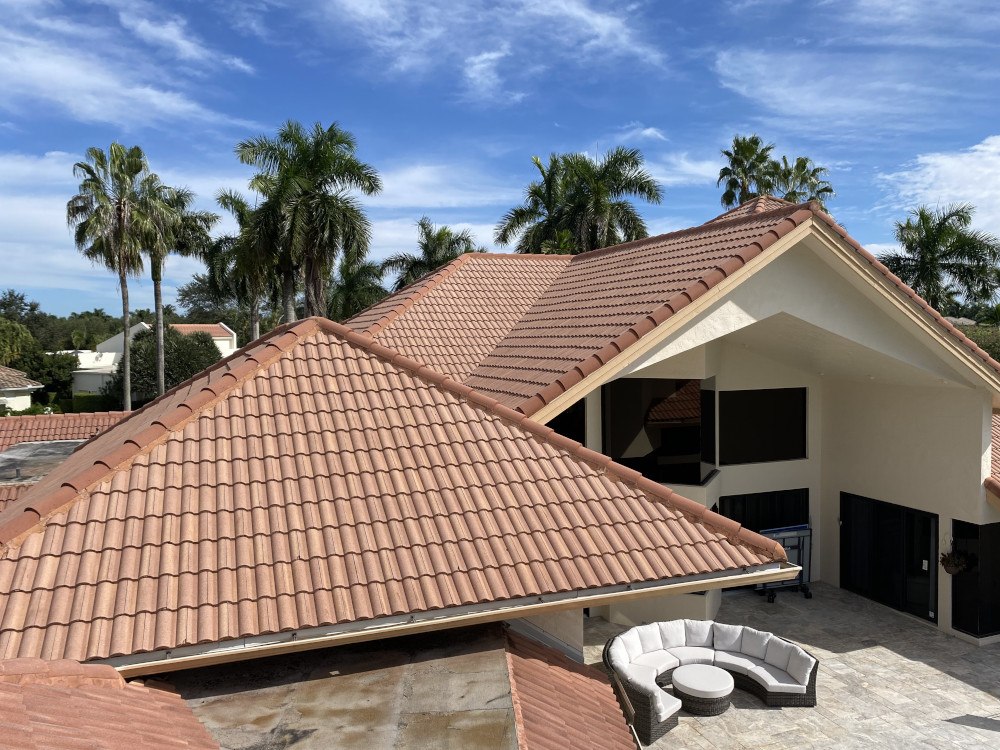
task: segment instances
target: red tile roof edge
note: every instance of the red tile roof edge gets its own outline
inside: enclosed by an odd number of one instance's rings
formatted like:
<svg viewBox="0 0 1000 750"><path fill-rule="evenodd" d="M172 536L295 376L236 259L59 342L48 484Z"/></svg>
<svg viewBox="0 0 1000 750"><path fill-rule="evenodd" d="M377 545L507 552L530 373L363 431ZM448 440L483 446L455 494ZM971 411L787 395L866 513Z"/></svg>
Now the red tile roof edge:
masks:
<svg viewBox="0 0 1000 750"><path fill-rule="evenodd" d="M530 744L525 732L526 723L524 712L524 696L516 673L518 669L515 664L515 650L518 657L526 660L535 657L544 662L547 666L559 668L587 678L596 680L606 686L609 700L612 704L614 713L614 721L621 720L621 734L612 738L616 746L620 743L629 747L638 747L606 674L596 667L575 662L556 650L539 643L524 635L513 633L505 627L505 659L511 691L511 696L517 733L518 750L545 750L537 744ZM565 747L566 738L560 738L560 744L553 744L552 747ZM609 741L609 737L601 737L602 747L606 747L603 743ZM558 690L564 686L557 686L552 689Z"/></svg>
<svg viewBox="0 0 1000 750"><path fill-rule="evenodd" d="M894 285L935 321L940 326L968 350L990 368L1000 374L1000 363L995 360L972 340L966 336L913 290L894 274L873 255L848 234L846 230L837 223L835 219L822 209L815 201L807 204L815 216L821 220L838 235L878 272Z"/></svg>
<svg viewBox="0 0 1000 750"><path fill-rule="evenodd" d="M86 490L105 479L114 471L149 450L261 369L275 361L303 338L323 329L359 348L509 422L552 445L638 489L650 499L674 508L692 521L702 523L733 542L753 549L777 562L788 561L784 549L778 542L743 528L739 523L711 511L699 503L684 497L599 453L504 405L494 399L376 342L370 334L357 332L325 318L314 317L281 326L227 358L223 363L244 355L246 362L231 371L228 385L210 384L158 420L148 431L155 433L142 440L133 435L121 447L65 480L57 491L36 499L28 495L18 499L0 514L0 545L8 544L29 533L46 518L66 506ZM165 394L117 424L123 424L161 401ZM184 383L189 383L222 365L216 365ZM258 357L258 350L272 349L270 356ZM172 393L186 384L181 384L167 393Z"/></svg>
<svg viewBox="0 0 1000 750"><path fill-rule="evenodd" d="M243 358L241 365L229 371L230 385L206 384L200 391L157 420L139 436L129 437L120 447L64 481L57 490L39 498L32 498L29 491L0 512L0 545L5 545L28 533L40 522L74 500L80 494L101 481L114 471L151 449L170 434L180 428L203 410L223 398L228 391L251 377L262 367L274 361L304 336L318 331L315 317L291 323L286 323L167 391L138 410L134 410L110 429L126 423L158 405L165 399L202 377L239 358ZM104 433L100 433L75 448L79 449ZM284 338L291 331L292 337Z"/></svg>
<svg viewBox="0 0 1000 750"><path fill-rule="evenodd" d="M758 216L772 210L778 210L796 205L790 201L767 194L762 194L722 213L715 217L705 222L702 226L706 226L712 223L716 225L744 218ZM746 207L751 207L749 214L739 214L726 219L725 217ZM778 209L772 208L763 208L765 202L771 202L779 204Z"/></svg>
<svg viewBox="0 0 1000 750"><path fill-rule="evenodd" d="M1000 480L992 476L988 476L984 481L984 485L987 490L999 498L1000 498Z"/></svg>
<svg viewBox="0 0 1000 750"><path fill-rule="evenodd" d="M734 253L732 258L709 272L686 290L679 292L637 324L516 407L519 411L530 416L589 375L602 367L678 311L689 304L765 250L776 241L808 219L814 217L822 221L867 262L972 354L1000 375L1000 364L932 307L853 238L815 200L806 203L752 214L716 224L722 225L759 220L764 217L796 209L785 218L792 225L782 229L784 222L768 232L763 241L756 242ZM597 253L613 252L663 238L671 238L697 231L705 231L706 224L661 236L596 250L575 257L592 256Z"/></svg>
<svg viewBox="0 0 1000 750"><path fill-rule="evenodd" d="M529 416L608 363L662 323L762 253L775 242L813 216L811 209L800 205L775 227L769 230L761 239L733 252L731 257L701 277L691 286L675 294L663 304L598 351L593 353L536 394L518 405L517 410ZM614 251L648 242L648 239L593 251L575 257L591 256L595 253ZM756 221L771 214L790 212L788 207L732 220L737 221ZM694 227L662 237L673 237L690 232L704 232L706 227Z"/></svg>
<svg viewBox="0 0 1000 750"><path fill-rule="evenodd" d="M0 388L10 390L15 390L27 388L38 388L43 387L42 383L33 380L27 377L25 372L6 366L0 366L0 371L5 371L13 374L13 377L21 379L24 384L14 385L0 386Z"/></svg>

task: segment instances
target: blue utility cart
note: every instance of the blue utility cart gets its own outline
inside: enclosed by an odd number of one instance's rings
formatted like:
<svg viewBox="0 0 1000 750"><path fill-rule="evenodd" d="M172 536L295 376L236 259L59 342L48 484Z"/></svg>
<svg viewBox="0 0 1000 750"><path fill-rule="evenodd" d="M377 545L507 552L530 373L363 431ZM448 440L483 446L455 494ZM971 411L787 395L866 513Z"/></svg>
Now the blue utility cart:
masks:
<svg viewBox="0 0 1000 750"><path fill-rule="evenodd" d="M812 598L809 583L811 579L811 564L812 530L809 524L762 530L761 534L780 543L786 551L789 563L800 566L801 570L796 578L789 580L759 584L755 587L759 595L766 595L768 603L774 602L778 590L790 589L801 592L807 600Z"/></svg>

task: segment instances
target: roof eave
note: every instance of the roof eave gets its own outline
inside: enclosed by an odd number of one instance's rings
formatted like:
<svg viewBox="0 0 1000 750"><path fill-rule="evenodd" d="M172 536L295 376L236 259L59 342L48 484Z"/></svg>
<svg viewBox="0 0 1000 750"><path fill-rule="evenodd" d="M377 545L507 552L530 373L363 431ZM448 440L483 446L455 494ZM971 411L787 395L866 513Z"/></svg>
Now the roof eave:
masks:
<svg viewBox="0 0 1000 750"><path fill-rule="evenodd" d="M357 643L414 633L426 632L525 617L550 612L596 606L661 595L674 595L789 580L799 575L801 568L787 562L774 562L736 571L730 570L679 578L637 583L506 601L479 604L412 614L408 613L370 620L276 633L131 655L113 657L99 661L114 667L126 678L235 662L275 655Z"/></svg>

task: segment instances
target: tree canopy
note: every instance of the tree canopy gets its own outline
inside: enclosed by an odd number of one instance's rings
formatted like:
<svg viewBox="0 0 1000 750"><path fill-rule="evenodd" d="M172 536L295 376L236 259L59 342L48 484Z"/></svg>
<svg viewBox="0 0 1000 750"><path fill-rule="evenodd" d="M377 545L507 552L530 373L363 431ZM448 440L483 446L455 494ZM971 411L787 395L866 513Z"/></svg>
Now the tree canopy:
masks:
<svg viewBox="0 0 1000 750"><path fill-rule="evenodd" d="M736 135L730 148L720 151L726 162L719 172L717 186L725 187L720 200L725 208L733 208L762 195L771 195L795 203L799 203L814 200L823 205L835 196L832 185L826 180L827 168L815 165L809 157L800 156L792 160L785 156L773 158L774 143L766 144L758 134L746 136Z"/></svg>
<svg viewBox="0 0 1000 750"><path fill-rule="evenodd" d="M482 248L477 247L471 233L467 229L457 232L445 225L437 227L425 215L417 223L418 232L416 253L402 252L391 255L382 262L380 270L382 274L397 274L393 290L398 291L457 258L464 253L483 252Z"/></svg>

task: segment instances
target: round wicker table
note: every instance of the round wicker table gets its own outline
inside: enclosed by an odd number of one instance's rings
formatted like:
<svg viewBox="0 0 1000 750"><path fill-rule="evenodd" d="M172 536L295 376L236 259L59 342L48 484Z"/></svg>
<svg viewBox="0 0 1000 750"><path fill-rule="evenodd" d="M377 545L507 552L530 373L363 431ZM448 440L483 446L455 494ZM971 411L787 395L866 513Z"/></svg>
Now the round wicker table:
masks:
<svg viewBox="0 0 1000 750"><path fill-rule="evenodd" d="M731 674L721 668L706 664L692 664L678 667L672 672L671 679L674 695L681 700L684 710L694 715L713 716L725 712L730 705L730 697L734 687L734 682Z"/></svg>

